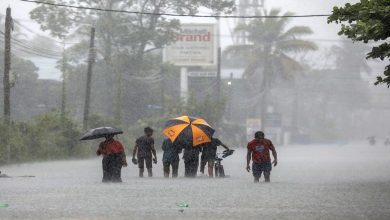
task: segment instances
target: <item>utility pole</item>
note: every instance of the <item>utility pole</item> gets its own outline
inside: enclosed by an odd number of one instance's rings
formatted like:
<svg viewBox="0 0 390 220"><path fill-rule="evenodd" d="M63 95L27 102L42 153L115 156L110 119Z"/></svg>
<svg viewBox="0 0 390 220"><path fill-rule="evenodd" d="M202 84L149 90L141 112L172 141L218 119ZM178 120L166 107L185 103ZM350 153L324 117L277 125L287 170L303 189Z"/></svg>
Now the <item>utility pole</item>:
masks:
<svg viewBox="0 0 390 220"><path fill-rule="evenodd" d="M241 16L249 15L250 14L254 14L261 9L265 9L265 0L239 0L238 3L237 8L236 15ZM247 37L245 33L243 32L235 32L234 36L235 40L234 39L234 44L247 44ZM246 19L242 18L237 18L235 26L240 25L246 24Z"/></svg>
<svg viewBox="0 0 390 220"><path fill-rule="evenodd" d="M4 119L7 126L10 124L11 117L10 104L11 106L10 99L10 88L11 90L10 81L10 77L9 77L11 65L11 28L12 24L11 9L9 6L6 10L5 29L5 35L4 66L4 74L3 78L4 92Z"/></svg>
<svg viewBox="0 0 390 220"><path fill-rule="evenodd" d="M115 105L114 120L118 127L119 126L120 126L122 122L122 81L123 81L122 77L122 73L119 71L115 71L118 78L117 79L117 83L116 88L117 86ZM120 59L119 57L118 59ZM114 66L113 68L115 68Z"/></svg>
<svg viewBox="0 0 390 220"><path fill-rule="evenodd" d="M217 22L217 32L216 37L217 37L216 41L217 45L217 69L216 88L216 93L217 103L220 104L221 98L221 51L220 34L221 34L220 27L220 18L218 17L216 18Z"/></svg>
<svg viewBox="0 0 390 220"><path fill-rule="evenodd" d="M231 72L230 75L229 80L227 85L228 85L229 98L228 101L228 116L227 118L231 124L232 115L233 99L232 93L233 87L232 89L233 83L233 72Z"/></svg>
<svg viewBox="0 0 390 220"><path fill-rule="evenodd" d="M217 85L216 83L217 91L217 99L218 105L221 101L221 42L220 38L221 32L221 26L220 19L219 17L215 18L217 19Z"/></svg>
<svg viewBox="0 0 390 220"><path fill-rule="evenodd" d="M165 67L161 68L161 73L160 71L161 77L161 113L162 117L164 116L165 112L165 76L164 72L165 68L163 68Z"/></svg>
<svg viewBox="0 0 390 220"><path fill-rule="evenodd" d="M217 103L220 104L221 102L221 47L218 47L217 56L217 72L216 87L216 91Z"/></svg>
<svg viewBox="0 0 390 220"><path fill-rule="evenodd" d="M221 50L220 33L221 35L220 26L220 19L221 18L217 17L217 33L216 37L217 37L216 41L217 45L217 68L216 87L216 101L218 108L221 106ZM217 129L219 126L219 122L217 119L216 125Z"/></svg>
<svg viewBox="0 0 390 220"><path fill-rule="evenodd" d="M93 26L91 29L90 43L88 61L87 78L86 85L85 104L84 109L84 113L83 126L84 130L88 128L89 116L90 103L91 89L91 83L92 75L93 65L95 61L94 38L95 40L95 29Z"/></svg>
<svg viewBox="0 0 390 220"><path fill-rule="evenodd" d="M4 59L4 74L3 78L4 96L4 119L6 126L5 132L6 134L5 138L4 143L7 147L7 163L10 163L11 159L11 149L9 141L10 128L11 116L10 89L11 89L9 76L11 65L11 34L12 24L11 9L9 6L6 10L5 29L5 36Z"/></svg>
<svg viewBox="0 0 390 220"><path fill-rule="evenodd" d="M61 103L61 117L64 118L66 113L66 102L67 82L67 72L66 74L67 69L66 67L67 59L65 51L65 41L64 43L63 56L62 60L62 64L61 68L63 80L62 82L62 86Z"/></svg>

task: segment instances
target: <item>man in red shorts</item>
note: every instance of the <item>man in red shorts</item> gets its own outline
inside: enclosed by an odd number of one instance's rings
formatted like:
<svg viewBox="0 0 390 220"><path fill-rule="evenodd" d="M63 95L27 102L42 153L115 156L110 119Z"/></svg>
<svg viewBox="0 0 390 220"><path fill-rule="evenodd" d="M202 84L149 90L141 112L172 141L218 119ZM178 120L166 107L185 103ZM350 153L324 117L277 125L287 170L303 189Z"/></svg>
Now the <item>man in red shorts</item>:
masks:
<svg viewBox="0 0 390 220"><path fill-rule="evenodd" d="M274 146L270 140L264 138L264 134L261 130L255 133L255 139L248 143L247 148L248 148L247 157L247 166L246 168L249 173L250 171L250 161L252 158L252 170L254 178L255 183L259 182L262 173L264 172L265 182L270 182L270 175L272 168L272 163L275 167L277 164L277 153ZM271 150L274 160L271 164L271 159L269 151Z"/></svg>

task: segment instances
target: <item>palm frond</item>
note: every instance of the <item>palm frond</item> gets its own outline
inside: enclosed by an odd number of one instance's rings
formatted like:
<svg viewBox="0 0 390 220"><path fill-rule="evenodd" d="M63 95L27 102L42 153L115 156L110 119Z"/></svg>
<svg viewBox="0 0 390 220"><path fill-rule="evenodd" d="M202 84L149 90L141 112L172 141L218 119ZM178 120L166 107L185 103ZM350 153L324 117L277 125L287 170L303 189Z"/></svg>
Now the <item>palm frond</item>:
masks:
<svg viewBox="0 0 390 220"><path fill-rule="evenodd" d="M289 23L291 19L287 18L257 18L259 19L254 19L248 24L246 28L249 35L249 40L255 42L268 41L266 42L273 41L277 39L278 39L280 35L284 30L287 24ZM262 15L271 16L279 16L281 10L277 9L272 9L268 14L266 10ZM292 15L292 13L286 12L286 13L282 15Z"/></svg>
<svg viewBox="0 0 390 220"><path fill-rule="evenodd" d="M286 78L289 78L293 76L293 74L299 73L300 72L304 70L303 66L297 61L290 57L284 54L281 54L279 57L279 61L281 65L282 69L282 76Z"/></svg>
<svg viewBox="0 0 390 220"><path fill-rule="evenodd" d="M256 71L260 66L261 68L261 62L256 62L256 60L254 60L248 64L243 73L243 78L247 78L253 76L256 72Z"/></svg>
<svg viewBox="0 0 390 220"><path fill-rule="evenodd" d="M238 56L246 57L247 62L247 66L244 72L244 77L250 81L260 76L266 78L271 82L269 79L274 79L282 75L283 78L289 74L295 73L303 70L302 64L285 54L289 52L302 52L316 50L318 46L313 42L302 39L296 39L302 36L312 34L312 30L308 27L302 26L297 26L287 29L287 26L292 19L286 18L256 18L258 19L253 19L247 24L236 27L236 31L243 31L247 34L250 45L246 45L232 46L228 48L225 53L233 54L233 52L240 55ZM277 9L271 9L273 10L260 12L261 15L276 16L281 15L281 10ZM282 15L292 15L292 13L287 12ZM265 71L258 71L264 66Z"/></svg>
<svg viewBox="0 0 390 220"><path fill-rule="evenodd" d="M291 22L291 18L277 18L279 19L272 18L268 18L266 24L274 26L274 31L277 32L277 36L278 36L282 33L283 33L287 25ZM287 12L282 15L284 16L290 16L294 14L290 12L289 12ZM277 16L280 14L276 14L274 15L272 14L271 16Z"/></svg>
<svg viewBox="0 0 390 220"><path fill-rule="evenodd" d="M364 71L365 72L369 74L372 74L372 69L368 64L366 60L365 61L364 63L363 61L362 68Z"/></svg>
<svg viewBox="0 0 390 220"><path fill-rule="evenodd" d="M370 48L365 44L354 43L347 41L346 41L340 46L333 46L331 49L332 53L337 57L336 62L337 67L341 69L357 69L355 70L360 71L362 70L370 75L371 71L372 71L365 58L365 55Z"/></svg>
<svg viewBox="0 0 390 220"><path fill-rule="evenodd" d="M312 29L306 26L295 26L289 29L285 32L279 37L279 40L285 40L302 36L307 35L309 35L313 33Z"/></svg>
<svg viewBox="0 0 390 220"><path fill-rule="evenodd" d="M248 25L244 23L242 23L238 24L234 29L235 34L236 33L243 32L247 32L248 30Z"/></svg>
<svg viewBox="0 0 390 220"><path fill-rule="evenodd" d="M278 51L287 52L300 52L313 51L318 49L318 47L314 42L306 40L294 39L290 40L281 41L277 42L276 46L276 50Z"/></svg>
<svg viewBox="0 0 390 220"><path fill-rule="evenodd" d="M238 45L232 45L227 47L223 52L224 55L240 55L245 54L252 53L253 49L254 49L254 45L245 44L242 44Z"/></svg>

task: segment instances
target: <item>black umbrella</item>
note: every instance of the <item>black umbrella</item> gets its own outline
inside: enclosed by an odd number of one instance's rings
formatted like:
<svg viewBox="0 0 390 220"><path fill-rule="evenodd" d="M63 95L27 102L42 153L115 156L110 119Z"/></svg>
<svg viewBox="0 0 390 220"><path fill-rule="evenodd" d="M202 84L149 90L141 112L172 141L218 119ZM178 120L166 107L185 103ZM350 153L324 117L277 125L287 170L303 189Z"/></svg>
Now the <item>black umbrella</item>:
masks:
<svg viewBox="0 0 390 220"><path fill-rule="evenodd" d="M100 128L95 128L90 130L81 137L80 140L91 140L95 139L102 138L108 135L114 135L121 134L124 132L121 130L116 128L108 127L98 127Z"/></svg>

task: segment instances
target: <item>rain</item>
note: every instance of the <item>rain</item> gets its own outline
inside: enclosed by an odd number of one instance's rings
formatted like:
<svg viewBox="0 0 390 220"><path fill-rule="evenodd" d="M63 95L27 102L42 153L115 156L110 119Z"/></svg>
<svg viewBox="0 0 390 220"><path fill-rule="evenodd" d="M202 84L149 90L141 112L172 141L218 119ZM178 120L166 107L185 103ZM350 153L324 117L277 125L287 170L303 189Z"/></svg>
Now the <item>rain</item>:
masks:
<svg viewBox="0 0 390 220"><path fill-rule="evenodd" d="M335 0L326 1L314 0L289 1L285 0L185 0L100 0L81 1L59 0L1 0L0 9L0 219L333 219L390 219L390 114L388 30L390 4L385 1Z"/></svg>

